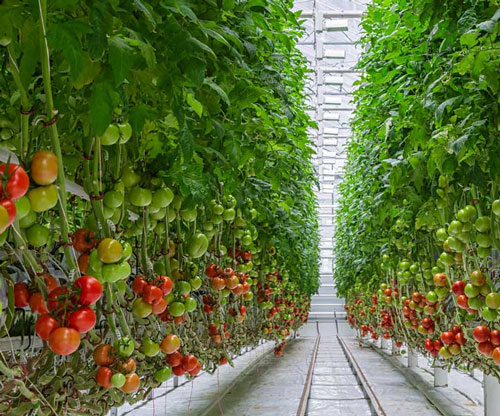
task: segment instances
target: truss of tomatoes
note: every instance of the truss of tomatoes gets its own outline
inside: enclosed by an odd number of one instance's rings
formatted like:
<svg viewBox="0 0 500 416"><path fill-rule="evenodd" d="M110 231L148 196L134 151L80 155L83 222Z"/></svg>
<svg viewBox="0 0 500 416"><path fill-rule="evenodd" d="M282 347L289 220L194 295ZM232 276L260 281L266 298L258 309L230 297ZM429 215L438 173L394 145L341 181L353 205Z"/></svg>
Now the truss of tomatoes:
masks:
<svg viewBox="0 0 500 416"><path fill-rule="evenodd" d="M82 276L74 281L71 286L56 286L49 293L46 304L37 297L37 308L32 310L40 314L35 323L35 331L42 340L47 341L50 349L56 354L65 356L71 354L77 350L81 341L80 335L85 334L94 328L96 321L96 314L90 306L96 303L102 297L102 285L98 280L90 276ZM31 298L35 295L40 293L34 293Z"/></svg>

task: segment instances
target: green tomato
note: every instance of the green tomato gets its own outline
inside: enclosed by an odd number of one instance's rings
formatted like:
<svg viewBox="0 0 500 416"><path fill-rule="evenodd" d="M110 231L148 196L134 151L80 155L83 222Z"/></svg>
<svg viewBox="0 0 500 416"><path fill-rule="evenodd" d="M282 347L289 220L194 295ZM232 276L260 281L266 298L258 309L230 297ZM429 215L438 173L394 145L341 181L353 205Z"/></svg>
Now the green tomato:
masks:
<svg viewBox="0 0 500 416"><path fill-rule="evenodd" d="M151 204L152 200L152 192L148 189L142 188L138 186L134 186L130 191L128 195L128 199L132 205L139 207L145 207Z"/></svg>
<svg viewBox="0 0 500 416"><path fill-rule="evenodd" d="M481 313L483 317L483 319L489 322L495 321L497 319L498 315L497 311L493 309L487 308L489 307L485 307L481 309Z"/></svg>
<svg viewBox="0 0 500 416"><path fill-rule="evenodd" d="M131 124L127 122L122 124L118 124L118 127L120 132L120 136L119 143L123 144L124 143L128 142L132 135L132 129Z"/></svg>
<svg viewBox="0 0 500 416"><path fill-rule="evenodd" d="M449 289L446 287L437 287L435 290L436 295L437 295L439 300L442 300L446 298L446 297L449 293Z"/></svg>
<svg viewBox="0 0 500 416"><path fill-rule="evenodd" d="M86 274L91 276L101 281L103 280L103 276L102 272L103 268L103 263L99 260L98 251L93 249L90 253L89 258L89 266Z"/></svg>
<svg viewBox="0 0 500 416"><path fill-rule="evenodd" d="M183 315L185 311L185 305L182 303L177 301L172 303L169 306L169 310L170 314L174 317L178 317Z"/></svg>
<svg viewBox="0 0 500 416"><path fill-rule="evenodd" d="M228 195L223 198L223 202L226 207L231 209L235 207L237 202L235 197L231 195Z"/></svg>
<svg viewBox="0 0 500 416"><path fill-rule="evenodd" d="M216 225L218 225L222 223L223 221L223 217L221 216L215 216L213 217L212 217L211 221Z"/></svg>
<svg viewBox="0 0 500 416"><path fill-rule="evenodd" d="M53 185L41 186L37 187L30 190L27 195L31 205L31 209L35 212L44 212L49 210L56 206L58 201L58 191L56 186L52 184Z"/></svg>
<svg viewBox="0 0 500 416"><path fill-rule="evenodd" d="M131 257L132 253L132 247L130 243L126 242L123 245L122 243L123 253L121 259L121 261L125 261L129 259Z"/></svg>
<svg viewBox="0 0 500 416"><path fill-rule="evenodd" d="M465 209L461 209L457 212L457 216L458 220L462 222L463 223L469 222L470 220L469 216L466 210Z"/></svg>
<svg viewBox="0 0 500 416"><path fill-rule="evenodd" d="M126 382L126 378L124 374L120 373L114 373L112 377L111 378L111 382L113 386L117 388L121 388L125 383Z"/></svg>
<svg viewBox="0 0 500 416"><path fill-rule="evenodd" d="M480 310L483 306L484 308L484 301L479 297L472 297L474 298L469 298L468 303L469 308L476 310Z"/></svg>
<svg viewBox="0 0 500 416"><path fill-rule="evenodd" d="M173 222L177 217L177 214L174 208L172 207L168 207L166 211L166 215L168 222L169 223Z"/></svg>
<svg viewBox="0 0 500 416"><path fill-rule="evenodd" d="M249 234L245 234L241 240L243 245L243 246L247 247L251 245L253 242L252 238Z"/></svg>
<svg viewBox="0 0 500 416"><path fill-rule="evenodd" d="M127 337L124 337L119 340L115 341L115 343L114 347L117 352L121 357L125 357L126 358L131 356L134 351L135 346L134 345L134 341Z"/></svg>
<svg viewBox="0 0 500 416"><path fill-rule="evenodd" d="M429 302L433 303L437 302L438 298L438 295L433 291L431 291L427 293L426 297Z"/></svg>
<svg viewBox="0 0 500 416"><path fill-rule="evenodd" d="M20 220L27 216L31 211L31 205L29 200L27 196L23 196L15 202L16 212L16 219Z"/></svg>
<svg viewBox="0 0 500 416"><path fill-rule="evenodd" d="M442 358L447 359L451 358L452 356L453 355L449 352L448 348L443 346L440 350L439 353Z"/></svg>
<svg viewBox="0 0 500 416"><path fill-rule="evenodd" d="M407 270L409 269L411 265L410 262L406 261L403 261L399 263L399 268L402 270Z"/></svg>
<svg viewBox="0 0 500 416"><path fill-rule="evenodd" d="M151 314L152 312L152 305L149 304L143 301L142 298L136 298L133 303L132 308L133 314L141 318L145 318Z"/></svg>
<svg viewBox="0 0 500 416"><path fill-rule="evenodd" d="M478 247L477 249L477 253L479 257L484 258L485 258L491 255L491 247Z"/></svg>
<svg viewBox="0 0 500 416"><path fill-rule="evenodd" d="M481 286L480 287L480 294L486 297L487 295L491 293L491 288L488 283L486 283Z"/></svg>
<svg viewBox="0 0 500 416"><path fill-rule="evenodd" d="M182 296L184 296L190 293L191 289L191 285L188 282L184 281L177 281L175 284L175 288L176 292Z"/></svg>
<svg viewBox="0 0 500 416"><path fill-rule="evenodd" d="M164 297L167 302L167 305L169 305L173 302L175 301L175 295L172 290L169 294Z"/></svg>
<svg viewBox="0 0 500 416"><path fill-rule="evenodd" d="M181 218L186 222L193 222L196 220L197 216L197 209L195 208L191 209L184 209L180 211Z"/></svg>
<svg viewBox="0 0 500 416"><path fill-rule="evenodd" d="M208 248L209 242L206 236L202 233L196 233L189 238L188 247L188 253L191 258L199 258L203 256L206 252Z"/></svg>
<svg viewBox="0 0 500 416"><path fill-rule="evenodd" d="M127 278L131 275L131 268L130 264L126 261L122 261L114 264L104 264L102 267L102 275L105 282L113 283Z"/></svg>
<svg viewBox="0 0 500 416"><path fill-rule="evenodd" d="M491 247L492 243L492 240L489 234L486 234L478 233L476 237L476 241L479 246L484 248L488 248Z"/></svg>
<svg viewBox="0 0 500 416"><path fill-rule="evenodd" d="M464 291L465 295L470 299L470 298L474 298L479 295L480 291L480 287L475 286L470 283L469 283L465 285Z"/></svg>
<svg viewBox="0 0 500 416"><path fill-rule="evenodd" d="M155 380L158 382L162 383L166 381L171 377L172 373L171 367L167 366L164 366L155 371L154 376Z"/></svg>
<svg viewBox="0 0 500 416"><path fill-rule="evenodd" d="M127 287L127 286L124 280L120 280L116 282L115 281L115 286L119 293L123 294L122 295L126 293Z"/></svg>
<svg viewBox="0 0 500 416"><path fill-rule="evenodd" d="M227 222L231 222L234 220L236 213L234 209L233 208L229 208L223 211L223 219Z"/></svg>
<svg viewBox="0 0 500 416"><path fill-rule="evenodd" d="M114 209L118 208L122 205L124 201L124 197L123 193L120 192L115 190L107 191L104 195L103 203L108 207Z"/></svg>
<svg viewBox="0 0 500 416"><path fill-rule="evenodd" d="M214 230L214 226L213 222L209 221L208 221L203 224L203 230L206 231L212 231Z"/></svg>
<svg viewBox="0 0 500 416"><path fill-rule="evenodd" d="M224 207L222 205L218 204L214 204L212 208L213 213L217 216L221 216L222 215L224 211Z"/></svg>
<svg viewBox="0 0 500 416"><path fill-rule="evenodd" d="M175 210L179 210L181 207L182 203L184 199L185 198L181 195L175 195L172 201L172 206Z"/></svg>
<svg viewBox="0 0 500 416"><path fill-rule="evenodd" d="M141 351L144 355L148 357L152 357L156 356L159 352L160 350L160 346L159 344L152 341L151 339L147 338L143 338L142 342Z"/></svg>
<svg viewBox="0 0 500 416"><path fill-rule="evenodd" d="M246 222L245 221L242 217L239 216L235 218L234 226L240 228L244 228L246 226Z"/></svg>
<svg viewBox="0 0 500 416"><path fill-rule="evenodd" d="M129 188L133 187L139 183L141 178L138 174L135 173L131 167L125 167L122 173L121 180L123 183L125 187Z"/></svg>
<svg viewBox="0 0 500 416"><path fill-rule="evenodd" d="M486 296L485 301L487 307L491 309L496 309L500 308L500 294L495 292L491 292Z"/></svg>
<svg viewBox="0 0 500 416"><path fill-rule="evenodd" d="M454 256L451 254L446 252L442 252L439 258L439 259L444 265L448 266L452 266L455 262Z"/></svg>
<svg viewBox="0 0 500 416"><path fill-rule="evenodd" d="M456 220L455 220L451 222L448 228L448 234L452 235L456 235L462 232L463 225L460 221Z"/></svg>
<svg viewBox="0 0 500 416"><path fill-rule="evenodd" d="M151 205L157 207L161 208L164 208L170 205L174 199L174 195L171 189L169 188L162 188L157 190L156 190L153 195L152 201Z"/></svg>
<svg viewBox="0 0 500 416"><path fill-rule="evenodd" d="M231 293L231 292L228 288L224 288L221 292L222 297L224 298L228 297Z"/></svg>
<svg viewBox="0 0 500 416"><path fill-rule="evenodd" d="M49 237L49 229L41 224L34 224L26 230L26 237L29 244L37 248L46 245Z"/></svg>
<svg viewBox="0 0 500 416"><path fill-rule="evenodd" d="M234 236L239 239L240 239L245 235L245 231L242 229L235 229L234 232Z"/></svg>
<svg viewBox="0 0 500 416"><path fill-rule="evenodd" d="M480 233L485 233L490 230L491 224L490 218L485 216L482 216L477 219L474 225L477 231L482 232Z"/></svg>
<svg viewBox="0 0 500 416"><path fill-rule="evenodd" d="M253 292L246 292L248 293L244 294L244 300L247 301L252 301L254 296Z"/></svg>
<svg viewBox="0 0 500 416"><path fill-rule="evenodd" d="M187 313L192 312L196 309L197 305L197 304L196 300L190 297L188 298L186 298L184 302L185 310Z"/></svg>
<svg viewBox="0 0 500 416"><path fill-rule="evenodd" d="M117 143L120 137L120 132L119 127L115 124L111 124L106 130L101 137L101 144L104 146L109 146L114 144Z"/></svg>
<svg viewBox="0 0 500 416"><path fill-rule="evenodd" d="M202 279L198 276L196 276L189 281L189 283L191 286L191 290L195 291L196 290L200 288L202 284Z"/></svg>
<svg viewBox="0 0 500 416"><path fill-rule="evenodd" d="M457 238L453 236L450 236L446 241L451 249L457 252L463 252L465 248L465 246L463 242Z"/></svg>
<svg viewBox="0 0 500 416"><path fill-rule="evenodd" d="M35 212L33 211L29 211L29 213L21 219L20 218L19 224L22 229L28 228L34 224L37 220L37 216Z"/></svg>
<svg viewBox="0 0 500 416"><path fill-rule="evenodd" d="M114 209L109 207L105 205L103 207L103 218L107 220L112 218L115 212L115 210Z"/></svg>
<svg viewBox="0 0 500 416"><path fill-rule="evenodd" d="M500 216L500 200L498 199L492 203L492 209L493 213L497 216Z"/></svg>

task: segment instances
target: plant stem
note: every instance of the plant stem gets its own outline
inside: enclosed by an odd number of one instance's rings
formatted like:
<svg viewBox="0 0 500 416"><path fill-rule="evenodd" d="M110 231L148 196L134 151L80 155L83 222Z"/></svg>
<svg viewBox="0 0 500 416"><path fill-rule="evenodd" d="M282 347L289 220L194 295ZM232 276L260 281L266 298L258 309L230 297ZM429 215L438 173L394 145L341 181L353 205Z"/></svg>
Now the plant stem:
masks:
<svg viewBox="0 0 500 416"><path fill-rule="evenodd" d="M50 55L47 38L46 28L47 0L38 0L40 18L41 38L41 54L42 72L45 95L46 107L46 121L48 122L58 114L54 107L51 83L50 62ZM62 240L65 244L70 242L69 233L69 226L67 218L67 196L65 184L65 175L61 147L56 123L52 123L48 128L51 139L54 152L58 160L59 209L60 214L61 236ZM69 245L65 245L64 250L67 263L71 270L78 270L73 251Z"/></svg>

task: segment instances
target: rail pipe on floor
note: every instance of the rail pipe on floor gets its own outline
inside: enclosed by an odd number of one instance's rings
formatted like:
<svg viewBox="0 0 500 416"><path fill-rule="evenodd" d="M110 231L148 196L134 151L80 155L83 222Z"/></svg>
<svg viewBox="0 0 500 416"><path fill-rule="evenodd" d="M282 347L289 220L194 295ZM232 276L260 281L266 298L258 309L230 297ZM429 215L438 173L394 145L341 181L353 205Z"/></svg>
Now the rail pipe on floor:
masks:
<svg viewBox="0 0 500 416"><path fill-rule="evenodd" d="M313 372L316 360L320 339L321 337L319 333L319 326L317 326L318 334L312 351L311 358L305 382L303 391L297 412L296 416L305 416L307 410L307 406L312 382Z"/></svg>
<svg viewBox="0 0 500 416"><path fill-rule="evenodd" d="M354 371L354 373L361 385L364 391L369 399L370 405L372 409L376 416L387 416L376 396L373 390L371 385L366 378L364 374L358 364L349 348L343 339L343 338L337 335L337 337L344 352Z"/></svg>

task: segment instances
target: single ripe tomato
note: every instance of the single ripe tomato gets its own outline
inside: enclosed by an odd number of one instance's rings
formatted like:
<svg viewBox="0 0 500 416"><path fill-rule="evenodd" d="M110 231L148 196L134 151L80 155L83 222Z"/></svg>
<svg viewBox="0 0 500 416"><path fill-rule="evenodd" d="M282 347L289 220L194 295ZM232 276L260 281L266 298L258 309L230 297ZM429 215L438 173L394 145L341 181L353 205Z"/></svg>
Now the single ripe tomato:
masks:
<svg viewBox="0 0 500 416"><path fill-rule="evenodd" d="M90 255L87 253L82 253L78 258L78 267L80 271L82 274L86 274L89 268L90 259Z"/></svg>
<svg viewBox="0 0 500 416"><path fill-rule="evenodd" d="M490 340L494 346L500 346L500 330L499 330L496 329L491 331L490 336L491 339Z"/></svg>
<svg viewBox="0 0 500 416"><path fill-rule="evenodd" d="M159 275L156 280L155 284L161 289L164 295L168 295L172 290L173 286L173 283L169 276Z"/></svg>
<svg viewBox="0 0 500 416"><path fill-rule="evenodd" d="M58 159L56 155L50 151L46 150L39 151L33 156L31 166L31 175L34 182L39 185L48 185L53 183L57 179L58 173Z"/></svg>
<svg viewBox="0 0 500 416"><path fill-rule="evenodd" d="M15 307L21 308L29 305L29 297L28 285L25 283L16 283L14 286L14 293Z"/></svg>
<svg viewBox="0 0 500 416"><path fill-rule="evenodd" d="M7 198L15 201L25 195L29 186L29 178L24 168L16 164L10 163L6 173L7 164L0 164L0 197ZM6 180L6 186L4 185Z"/></svg>
<svg viewBox="0 0 500 416"><path fill-rule="evenodd" d="M196 366L192 369L193 370L188 371L189 375L194 376L198 375L201 370L201 363L197 362Z"/></svg>
<svg viewBox="0 0 500 416"><path fill-rule="evenodd" d="M154 315L158 315L164 312L167 308L167 303L166 299L162 297L160 301L152 306L152 312Z"/></svg>
<svg viewBox="0 0 500 416"><path fill-rule="evenodd" d="M121 388L121 390L125 393L133 393L139 389L140 381L139 376L135 373L130 373L125 375L126 379L125 383Z"/></svg>
<svg viewBox="0 0 500 416"><path fill-rule="evenodd" d="M182 364L182 355L177 351L176 351L172 353L167 355L167 363L172 367L176 367Z"/></svg>
<svg viewBox="0 0 500 416"><path fill-rule="evenodd" d="M49 314L48 313L42 315L38 317L35 323L35 331L42 340L47 341L49 337L53 331L60 327L60 323Z"/></svg>
<svg viewBox="0 0 500 416"><path fill-rule="evenodd" d="M80 296L77 302L82 305L91 305L96 303L101 297L103 292L101 283L98 280L91 276L86 275L79 278L74 282L74 286L80 289Z"/></svg>
<svg viewBox="0 0 500 416"><path fill-rule="evenodd" d="M100 386L105 388L109 388L113 387L112 382L111 384L111 379L113 375L113 371L108 367L104 366L102 366L97 370L96 377L96 381Z"/></svg>
<svg viewBox="0 0 500 416"><path fill-rule="evenodd" d="M486 341L478 344L477 349L478 347L479 352L487 357L491 358L493 353L494 347L492 343L488 341Z"/></svg>
<svg viewBox="0 0 500 416"><path fill-rule="evenodd" d="M44 299L42 294L40 292L36 292L32 294L31 295L29 299L29 305L32 311L36 313L43 314L49 313Z"/></svg>
<svg viewBox="0 0 500 416"><path fill-rule="evenodd" d="M78 332L72 328L63 327L55 329L50 335L48 342L49 348L56 354L65 356L71 354L77 350L80 344L80 336Z"/></svg>
<svg viewBox="0 0 500 416"><path fill-rule="evenodd" d="M475 340L479 343L483 343L489 341L490 337L490 332L489 330L486 326L482 325L476 327L473 332L473 336Z"/></svg>
<svg viewBox="0 0 500 416"><path fill-rule="evenodd" d="M112 355L114 351L110 344L101 344L97 346L93 353L93 357L96 364L102 366L109 366L113 364L115 360Z"/></svg>
<svg viewBox="0 0 500 416"><path fill-rule="evenodd" d="M111 238L104 238L99 244L97 249L98 251L98 257L100 261L107 264L111 263L115 263L119 261L122 257L123 253L123 247L120 242Z"/></svg>
<svg viewBox="0 0 500 416"><path fill-rule="evenodd" d="M452 333L454 332L448 331L441 333L441 341L446 345L450 345L454 343L455 341L455 334Z"/></svg>
<svg viewBox="0 0 500 416"><path fill-rule="evenodd" d="M87 306L83 306L83 307L75 311L69 315L69 326L77 331L81 334L86 333L93 329L96 323L96 314L91 308Z"/></svg>
<svg viewBox="0 0 500 416"><path fill-rule="evenodd" d="M152 285L148 284L144 289L142 296L143 301L151 305L157 304L161 300L163 296L163 292L162 291L159 287Z"/></svg>
<svg viewBox="0 0 500 416"><path fill-rule="evenodd" d="M145 279L144 276L137 276L132 283L131 287L134 293L138 295L141 295L148 284Z"/></svg>
<svg viewBox="0 0 500 416"><path fill-rule="evenodd" d="M190 371L194 369L198 363L198 361L196 357L194 355L190 354L183 357L182 360L181 364L185 371Z"/></svg>
<svg viewBox="0 0 500 416"><path fill-rule="evenodd" d="M39 278L43 278L44 283L47 289L47 293L49 293L58 286L58 282L57 282L56 278L49 273L48 272L44 272L36 277Z"/></svg>
<svg viewBox="0 0 500 416"><path fill-rule="evenodd" d="M182 365L179 365L175 367L174 366L172 370L175 375L179 377L184 375L186 371Z"/></svg>
<svg viewBox="0 0 500 416"><path fill-rule="evenodd" d="M74 249L81 253L86 253L93 249L95 245L96 241L94 237L95 235L93 231L87 228L83 228L76 231L71 236Z"/></svg>
<svg viewBox="0 0 500 416"><path fill-rule="evenodd" d="M120 366L122 370L126 373L131 373L136 371L136 367L137 367L135 360L131 358L130 358L126 361L121 363Z"/></svg>

